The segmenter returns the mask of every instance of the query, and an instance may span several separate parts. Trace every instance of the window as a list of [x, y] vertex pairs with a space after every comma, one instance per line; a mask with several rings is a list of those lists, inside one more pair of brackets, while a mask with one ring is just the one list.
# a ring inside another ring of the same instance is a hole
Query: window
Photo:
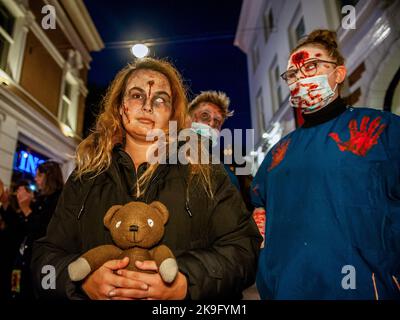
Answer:
[[400, 116], [400, 80], [397, 84], [396, 88], [395, 88], [392, 100], [391, 111], [392, 112], [397, 115]]
[[291, 50], [296, 46], [300, 39], [304, 37], [305, 36], [307, 31], [306, 28], [305, 21], [303, 16], [301, 3], [299, 3], [291, 20], [289, 24], [288, 34], [289, 36], [289, 45]]
[[268, 9], [270, 10], [265, 10], [263, 18], [263, 25], [265, 42], [267, 42], [270, 35], [274, 27], [274, 18], [272, 8]]
[[264, 109], [262, 93], [262, 89], [260, 88], [257, 94], [256, 99], [256, 108], [257, 114], [256, 116], [258, 120], [258, 126], [260, 133], [261, 134], [265, 132], [265, 122]]
[[8, 55], [10, 47], [13, 43], [13, 39], [12, 36], [14, 27], [15, 19], [14, 17], [4, 5], [0, 3], [0, 69], [6, 70], [8, 69], [7, 62]]
[[279, 109], [282, 102], [282, 84], [280, 76], [280, 71], [279, 66], [277, 62], [277, 57], [275, 57], [271, 66], [270, 71], [270, 75], [269, 75], [271, 85], [272, 105], [273, 113], [277, 112]]
[[305, 19], [301, 18], [296, 27], [295, 32], [295, 41], [297, 42], [302, 38], [305, 36], [305, 27], [304, 20]]
[[259, 51], [259, 49], [257, 45], [254, 45], [252, 49], [252, 61], [253, 73], [256, 70], [260, 60]]
[[75, 84], [71, 76], [67, 74], [67, 76], [64, 84], [64, 88], [62, 96], [59, 117], [61, 122], [62, 122], [74, 131], [76, 131], [77, 127], [77, 84]]
[[274, 74], [276, 87], [277, 91], [277, 100], [279, 104], [282, 102], [281, 82], [279, 68], [276, 64]]

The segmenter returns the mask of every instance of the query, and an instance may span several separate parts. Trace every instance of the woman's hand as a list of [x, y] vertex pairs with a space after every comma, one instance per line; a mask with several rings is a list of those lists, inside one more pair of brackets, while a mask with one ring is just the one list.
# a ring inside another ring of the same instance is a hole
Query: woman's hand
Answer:
[[9, 204], [9, 190], [4, 187], [4, 183], [0, 180], [0, 202], [2, 205], [4, 209], [8, 209], [7, 208]]
[[146, 297], [148, 286], [142, 282], [137, 280], [134, 280], [115, 274], [114, 271], [125, 268], [129, 262], [129, 258], [127, 257], [121, 260], [112, 260], [108, 261], [90, 275], [83, 283], [82, 288], [89, 297], [90, 299], [101, 300], [108, 300], [112, 297], [110, 294], [115, 288], [125, 288], [134, 292], [136, 297], [142, 298]]
[[109, 294], [113, 296], [113, 299], [143, 299], [154, 300], [152, 299], [161, 300], [182, 300], [186, 297], [187, 291], [187, 279], [180, 271], [172, 284], [166, 284], [162, 279], [158, 271], [157, 264], [153, 261], [143, 261], [145, 262], [136, 261], [136, 265], [139, 269], [144, 270], [155, 271], [158, 273], [145, 273], [126, 270], [127, 269], [118, 270], [117, 274], [118, 274], [133, 281], [139, 281], [148, 285], [148, 290], [141, 292], [124, 287], [125, 288], [116, 288]]
[[4, 185], [4, 184], [0, 178], [0, 200], [2, 199], [4, 190], [5, 190]]

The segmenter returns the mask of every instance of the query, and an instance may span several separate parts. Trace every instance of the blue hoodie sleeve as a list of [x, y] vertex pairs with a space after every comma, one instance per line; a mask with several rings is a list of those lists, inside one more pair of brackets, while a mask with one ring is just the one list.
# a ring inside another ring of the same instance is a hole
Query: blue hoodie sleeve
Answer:
[[270, 161], [269, 153], [263, 161], [256, 174], [253, 180], [251, 187], [250, 194], [252, 203], [255, 208], [266, 208], [266, 201], [268, 170], [267, 172], [268, 165]]
[[387, 249], [392, 252], [400, 253], [400, 142], [400, 117], [392, 114], [390, 114], [390, 120], [386, 129], [385, 148], [389, 158], [388, 164], [385, 169], [388, 170], [385, 175], [386, 179], [385, 184], [385, 188], [387, 193], [388, 205], [389, 210], [385, 222], [385, 233]]

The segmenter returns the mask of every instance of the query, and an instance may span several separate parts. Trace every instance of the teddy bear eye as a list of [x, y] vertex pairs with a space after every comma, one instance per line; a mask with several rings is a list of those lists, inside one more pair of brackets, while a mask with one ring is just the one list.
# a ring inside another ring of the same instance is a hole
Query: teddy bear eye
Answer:
[[154, 223], [155, 222], [151, 219], [148, 219], [147, 222], [150, 227], [153, 227]]
[[116, 228], [119, 228], [122, 222], [123, 221], [118, 221], [116, 224]]

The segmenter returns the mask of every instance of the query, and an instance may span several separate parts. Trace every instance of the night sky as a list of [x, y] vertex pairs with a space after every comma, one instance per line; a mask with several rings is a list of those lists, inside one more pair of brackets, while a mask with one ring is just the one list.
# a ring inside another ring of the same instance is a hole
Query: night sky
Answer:
[[[224, 127], [231, 128], [251, 128], [246, 55], [238, 48], [233, 45], [234, 37], [239, 19], [242, 0], [199, 0], [187, 1], [175, 0], [171, 1], [139, 0], [115, 0], [111, 1], [83, 0], [105, 44], [106, 48], [99, 52], [92, 53], [93, 59], [89, 73], [88, 84], [89, 92], [85, 117], [85, 126], [86, 132], [93, 124], [94, 116], [98, 111], [98, 103], [106, 88], [119, 70], [134, 59], [128, 48], [111, 49], [106, 47], [120, 41], [167, 38], [171, 43], [151, 47], [151, 56], [159, 58], [167, 58], [176, 66], [183, 76], [186, 85], [189, 89], [189, 99], [193, 98], [195, 94], [205, 90], [221, 90], [226, 92], [231, 99], [231, 109], [235, 109], [235, 115], [226, 121]], [[229, 37], [205, 41], [191, 41], [183, 43], [173, 43], [174, 39], [190, 38], [194, 40], [203, 37], [214, 38], [223, 35]]]

